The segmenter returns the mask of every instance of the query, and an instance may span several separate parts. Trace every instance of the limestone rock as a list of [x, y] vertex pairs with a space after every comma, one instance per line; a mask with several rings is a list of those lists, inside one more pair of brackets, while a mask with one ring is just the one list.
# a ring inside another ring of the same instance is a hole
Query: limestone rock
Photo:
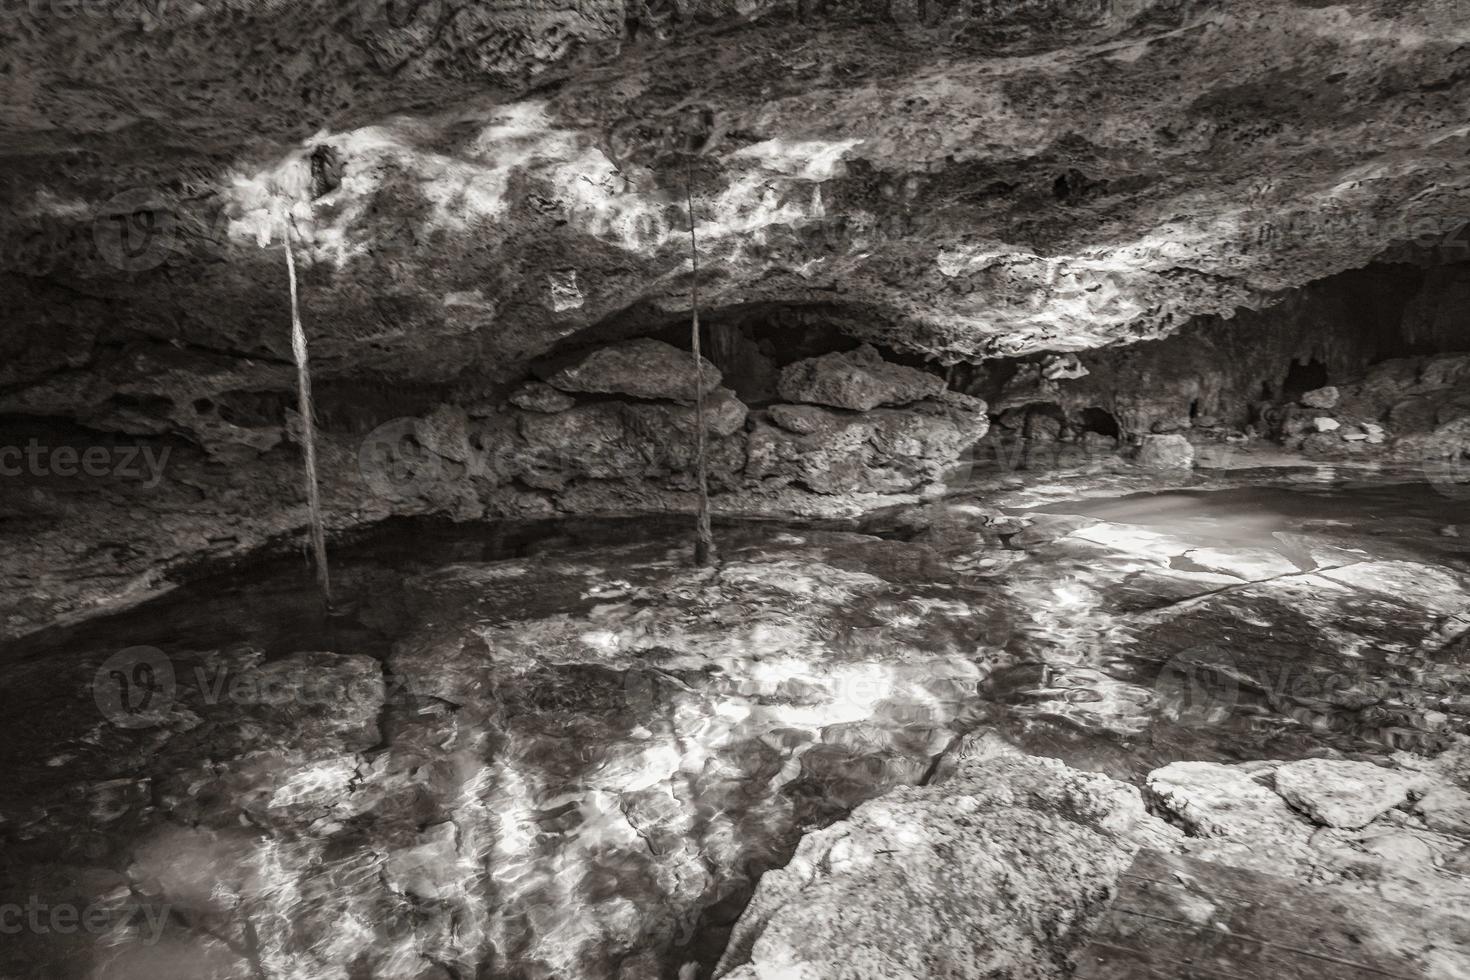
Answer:
[[1176, 469], [1185, 469], [1193, 467], [1195, 459], [1194, 448], [1183, 435], [1175, 434], [1160, 435], [1152, 434], [1142, 437], [1136, 460], [1138, 465], [1146, 468], [1163, 470]]
[[1388, 769], [1368, 763], [1339, 760], [1314, 759], [1290, 763], [1276, 770], [1276, 791], [1290, 804], [1324, 825], [1348, 829], [1357, 829], [1365, 826], [1383, 813], [1405, 802], [1410, 790], [1424, 781], [1415, 773]]
[[767, 411], [771, 421], [784, 430], [800, 435], [808, 435], [831, 428], [834, 423], [834, 415], [824, 409], [809, 405], [795, 405], [777, 404], [769, 407]]
[[1321, 433], [1328, 433], [1338, 431], [1341, 427], [1341, 423], [1337, 420], [1329, 417], [1319, 416], [1313, 419], [1312, 424], [1316, 432]]
[[1081, 362], [1077, 355], [1069, 353], [1068, 354], [1050, 355], [1043, 360], [1042, 369], [1042, 376], [1048, 380], [1074, 380], [1087, 376], [1090, 372]]
[[840, 494], [857, 492], [902, 493], [937, 482], [951, 465], [988, 430], [988, 420], [983, 410], [944, 402], [922, 403], [909, 409], [876, 409], [859, 415], [811, 406], [775, 406], [768, 417], [777, 425], [757, 421], [749, 437], [746, 477], [772, 487], [797, 483], [819, 494]]
[[1422, 395], [1413, 395], [1393, 405], [1387, 413], [1387, 419], [1398, 429], [1406, 431], [1426, 430], [1433, 427], [1437, 412], [1437, 407], [1433, 399]]
[[987, 760], [1004, 756], [1021, 757], [1025, 754], [1017, 747], [995, 732], [985, 730], [967, 733], [944, 751], [935, 770], [932, 782], [937, 785], [952, 779], [976, 765]]
[[1328, 410], [1336, 407], [1340, 398], [1340, 393], [1338, 388], [1334, 386], [1328, 386], [1310, 391], [1302, 395], [1299, 400], [1301, 405], [1308, 408]]
[[865, 344], [850, 352], [836, 352], [796, 362], [783, 369], [778, 384], [778, 393], [785, 400], [867, 412], [881, 405], [902, 405], [939, 395], [946, 387], [943, 379], [918, 369], [885, 361], [875, 348]]
[[1420, 463], [1443, 461], [1454, 463], [1470, 455], [1470, 415], [1438, 426], [1429, 432], [1400, 435], [1393, 447], [1393, 456], [1407, 462]]
[[[546, 380], [548, 384], [565, 392], [615, 394], [638, 398], [692, 402], [696, 397], [696, 374], [690, 353], [658, 340], [639, 338], [618, 343], [592, 351], [577, 362], [554, 372]], [[721, 372], [705, 359], [702, 368], [703, 389], [707, 392], [720, 385]]]
[[1241, 769], [1201, 762], [1177, 762], [1153, 772], [1147, 778], [1148, 792], [1167, 810], [1178, 817], [1190, 832], [1200, 836], [1234, 838], [1260, 832], [1263, 827], [1280, 836], [1305, 836], [1305, 828], [1284, 800], [1274, 791]]
[[[644, 433], [651, 439], [669, 439], [671, 432], [691, 437], [685, 440], [692, 445], [692, 438], [696, 428], [697, 410], [693, 405], [633, 402], [622, 406], [622, 415], [629, 421], [631, 430]], [[706, 431], [715, 436], [729, 436], [741, 430], [747, 417], [747, 407], [727, 388], [716, 388], [705, 395], [704, 420]]]
[[[699, 232], [713, 268], [703, 284], [709, 305], [827, 300], [905, 321], [899, 330], [863, 323], [876, 342], [904, 339], [966, 356], [1056, 350], [1166, 332], [1182, 316], [1262, 305], [1282, 289], [1353, 267], [1405, 237], [1398, 222], [1365, 223], [1363, 234], [1335, 235], [1323, 195], [1384, 153], [1401, 161], [1396, 181], [1362, 185], [1353, 209], [1447, 232], [1465, 217], [1464, 194], [1444, 175], [1461, 157], [1423, 136], [1462, 124], [1457, 9], [1443, 2], [1301, 8], [1257, 0], [1072, 5], [1016, 0], [988, 4], [973, 18], [847, 8], [824, 11], [816, 36], [825, 62], [862, 66], [840, 83], [782, 61], [783, 3], [695, 1], [675, 23], [598, 0], [573, 12], [538, 0], [523, 10], [469, 9], [445, 32], [426, 8], [414, 17], [363, 12], [344, 30], [331, 6], [309, 3], [284, 25], [250, 1], [243, 24], [169, 7], [147, 12], [148, 29], [98, 35], [66, 5], [27, 6], [3, 41], [5, 63], [35, 65], [37, 97], [22, 93], [10, 127], [28, 162], [10, 174], [16, 219], [0, 247], [7, 270], [45, 290], [46, 272], [93, 281], [92, 297], [126, 306], [158, 303], [167, 277], [183, 335], [221, 349], [252, 350], [275, 258], [257, 245], [283, 198], [298, 206], [302, 264], [352, 262], [354, 276], [316, 284], [318, 335], [330, 353], [417, 374], [449, 348], [479, 369], [513, 363], [620, 311], [685, 313], [688, 258], [668, 205], [680, 180], [658, 166], [679, 106], [700, 101], [721, 119], [760, 119], [759, 125], [710, 140], [702, 199], [719, 204]], [[1300, 142], [1258, 137], [1240, 107], [1244, 94], [1272, 88], [1271, 125], [1303, 128]], [[153, 159], [153, 138], [114, 126], [170, 118], [195, 136], [165, 162]], [[110, 219], [142, 212], [160, 216], [143, 255], [122, 252]], [[654, 87], [616, 52], [657, 36], [669, 83]], [[302, 91], [281, 35], [314, 52], [313, 67], [342, 84]], [[1291, 81], [1336, 74], [1355, 111], [1343, 114]], [[760, 62], [726, 61], [703, 23], [727, 25]], [[985, 79], [1007, 71], [1016, 114], [998, 118]], [[1273, 208], [1255, 208], [1239, 173], [1271, 173]], [[967, 153], [995, 174], [994, 193], [972, 194]], [[1110, 43], [1113, 72], [1101, 82], [1080, 55]], [[353, 343], [362, 324], [384, 314], [395, 327], [370, 344]], [[61, 158], [81, 160], [68, 195], [53, 187]], [[411, 106], [402, 97], [405, 72], [435, 96]], [[20, 319], [28, 337], [51, 332], [27, 301]], [[48, 346], [26, 358], [28, 371], [73, 353]], [[486, 80], [526, 96], [480, 102]], [[1108, 134], [1124, 134], [1121, 156], [1097, 155]], [[526, 92], [523, 79], [561, 78], [556, 90]], [[1330, 154], [1363, 126], [1376, 140]], [[301, 116], [321, 122], [311, 146], [301, 143]], [[194, 70], [204, 51], [218, 69], [204, 79]], [[1056, 157], [1039, 166], [1035, 146], [1054, 144]], [[1431, 330], [1450, 317], [1428, 310], [1419, 319]], [[770, 250], [762, 238], [795, 233]], [[1190, 34], [1199, 16], [1215, 26]]]
[[1141, 846], [1173, 848], [1178, 832], [1146, 813], [1136, 790], [1102, 775], [1074, 771], [1054, 760], [1006, 755], [967, 761], [942, 785], [900, 789], [858, 808], [849, 819], [804, 837], [790, 865], [764, 875], [714, 975], [735, 980], [764, 980], [776, 977], [840, 977], [1059, 978], [1069, 974], [1068, 955], [1084, 943], [1105, 907], [1098, 899], [1110, 889]]
[[[607, 400], [585, 403], [555, 414], [526, 413], [519, 418], [518, 432], [525, 443], [504, 447], [506, 470], [536, 486], [559, 489], [578, 479], [675, 482], [693, 472], [696, 410], [693, 406], [668, 402], [624, 402]], [[721, 388], [707, 394], [705, 408], [705, 428], [713, 440], [709, 453], [710, 472], [718, 488], [738, 482], [738, 473], [745, 464], [743, 437], [727, 439], [741, 432], [748, 410], [730, 390]]]
[[531, 381], [524, 384], [509, 396], [510, 402], [519, 408], [549, 414], [565, 411], [575, 404], [574, 398], [542, 382]]
[[[1429, 807], [1442, 813], [1444, 829], [1454, 824], [1459, 798], [1442, 771], [1455, 764], [1400, 754], [1401, 770], [1386, 770], [1395, 789], [1375, 796], [1382, 777], [1369, 773], [1373, 815], [1360, 829], [1323, 825], [1301, 808], [1287, 804], [1280, 775], [1287, 767], [1299, 767], [1284, 780], [1291, 792], [1334, 786], [1346, 789], [1351, 805], [1352, 781], [1364, 775], [1358, 767], [1378, 768], [1366, 763], [1309, 760], [1293, 763], [1257, 762], [1229, 765], [1201, 762], [1175, 763], [1148, 776], [1148, 792], [1157, 809], [1181, 823], [1193, 835], [1184, 841], [1182, 850], [1195, 857], [1387, 900], [1406, 902], [1461, 916], [1470, 897], [1470, 881], [1452, 872], [1465, 840], [1421, 823], [1387, 801], [1390, 795], [1402, 804], [1411, 788], [1434, 798]], [[1325, 803], [1327, 817], [1354, 824], [1368, 814], [1337, 809], [1343, 801], [1325, 792], [1311, 804]], [[1320, 778], [1308, 778], [1314, 770], [1330, 773]], [[1316, 769], [1322, 762], [1334, 763], [1324, 771]]]
[[456, 828], [452, 822], [446, 821], [422, 830], [415, 845], [393, 852], [388, 856], [384, 872], [386, 884], [395, 891], [429, 901], [441, 899], [453, 894], [465, 872], [457, 866], [459, 858], [456, 846]]
[[1470, 839], [1470, 794], [1457, 786], [1442, 784], [1434, 787], [1414, 804], [1413, 810], [1422, 816], [1428, 826], [1434, 830]]

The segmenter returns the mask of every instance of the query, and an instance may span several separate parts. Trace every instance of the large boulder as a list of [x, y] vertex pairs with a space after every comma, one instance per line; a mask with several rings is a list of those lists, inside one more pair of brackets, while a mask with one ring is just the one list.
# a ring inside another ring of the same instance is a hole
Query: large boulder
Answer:
[[[572, 480], [588, 478], [597, 480], [663, 478], [693, 472], [696, 441], [696, 408], [668, 402], [624, 402], [608, 400], [584, 404], [552, 415], [526, 411], [519, 416], [519, 431], [525, 447], [517, 446], [514, 463], [515, 474], [535, 486], [558, 490]], [[734, 481], [745, 462], [742, 430], [747, 414], [746, 406], [728, 389], [720, 388], [706, 394], [704, 425], [710, 439], [709, 464], [712, 477], [719, 487]]]
[[765, 420], [757, 420], [749, 437], [746, 477], [768, 487], [798, 484], [821, 495], [859, 492], [902, 493], [935, 484], [989, 428], [984, 402], [950, 392], [942, 401], [925, 401], [906, 409], [878, 409], [858, 415], [805, 405], [772, 405]]
[[1176, 434], [1153, 435], [1143, 435], [1136, 458], [1137, 464], [1145, 468], [1161, 470], [1186, 469], [1193, 467], [1195, 460], [1194, 446], [1182, 435]]
[[947, 388], [942, 378], [918, 369], [885, 361], [873, 346], [865, 344], [852, 351], [835, 352], [796, 362], [783, 369], [778, 384], [778, 393], [787, 401], [808, 403], [866, 412], [881, 405], [902, 405], [938, 395]]
[[[637, 338], [594, 350], [576, 362], [552, 373], [546, 380], [552, 386], [566, 392], [625, 395], [634, 398], [671, 400], [686, 402], [695, 400], [697, 394], [696, 373], [691, 354], [664, 342], [647, 338]], [[706, 359], [702, 359], [702, 387], [706, 393], [719, 386], [722, 378], [720, 371]]]
[[1174, 848], [1179, 832], [1147, 813], [1136, 790], [1103, 775], [1076, 771], [1055, 760], [1004, 754], [961, 763], [948, 780], [935, 785], [900, 789], [858, 808], [847, 820], [805, 837], [788, 867], [763, 876], [715, 974], [735, 980], [772, 980], [779, 977], [834, 978], [921, 977], [1034, 980], [1071, 975], [1070, 955], [1082, 945], [1105, 910], [1109, 893], [1140, 847]]

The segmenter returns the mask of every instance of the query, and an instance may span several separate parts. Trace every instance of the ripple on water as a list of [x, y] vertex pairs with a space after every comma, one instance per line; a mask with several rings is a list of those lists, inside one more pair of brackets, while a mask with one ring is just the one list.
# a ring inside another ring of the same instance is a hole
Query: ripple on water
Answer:
[[[800, 834], [897, 785], [925, 781], [960, 735], [977, 729], [1041, 754], [1131, 778], [1174, 759], [1297, 758], [1327, 749], [1370, 754], [1432, 745], [1465, 727], [1469, 565], [1440, 527], [1449, 505], [1424, 488], [1303, 486], [1141, 495], [1049, 505], [1018, 520], [969, 503], [886, 518], [910, 531], [877, 537], [830, 526], [762, 525], [722, 529], [722, 569], [699, 573], [679, 565], [685, 530], [658, 522], [578, 522], [494, 529], [399, 526], [340, 549], [335, 563], [349, 616], [314, 618], [304, 565], [273, 562], [191, 584], [149, 606], [17, 644], [5, 707], [18, 732], [0, 751], [13, 776], [0, 795], [11, 860], [0, 881], [6, 890], [144, 893], [184, 908], [155, 949], [203, 963], [241, 957], [244, 923], [269, 940], [272, 975], [326, 976], [346, 965], [404, 977], [448, 961], [464, 972], [615, 978], [635, 953], [669, 964], [712, 961], [761, 871], [784, 862]], [[177, 678], [157, 725], [133, 730], [109, 725], [93, 695], [98, 669], [121, 646], [156, 645]], [[86, 975], [88, 953], [27, 945], [23, 953], [56, 978]], [[306, 679], [339, 678], [341, 698], [304, 697]], [[225, 682], [265, 678], [283, 689], [284, 698], [249, 696], [263, 685]], [[87, 872], [56, 885], [60, 867]]]

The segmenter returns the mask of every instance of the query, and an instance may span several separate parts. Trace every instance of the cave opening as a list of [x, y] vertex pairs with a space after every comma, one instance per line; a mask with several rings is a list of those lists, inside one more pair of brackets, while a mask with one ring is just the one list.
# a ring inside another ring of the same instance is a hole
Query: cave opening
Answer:
[[1295, 400], [1306, 393], [1327, 386], [1329, 375], [1326, 365], [1316, 358], [1294, 359], [1289, 366], [1281, 387], [1282, 399], [1288, 401]]
[[1112, 438], [1119, 438], [1122, 433], [1116, 417], [1110, 412], [1096, 406], [1084, 409], [1080, 418], [1080, 427], [1083, 432], [1089, 432]]

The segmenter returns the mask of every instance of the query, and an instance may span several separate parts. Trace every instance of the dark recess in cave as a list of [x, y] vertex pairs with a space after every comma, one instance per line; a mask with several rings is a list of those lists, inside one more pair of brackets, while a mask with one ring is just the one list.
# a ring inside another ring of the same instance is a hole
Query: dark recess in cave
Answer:
[[1100, 408], [1092, 407], [1084, 410], [1080, 418], [1082, 430], [1114, 438], [1120, 437], [1121, 433], [1120, 427], [1115, 417], [1109, 412]]
[[1325, 364], [1315, 358], [1305, 362], [1299, 359], [1292, 361], [1282, 388], [1283, 400], [1292, 401], [1304, 394], [1327, 385], [1329, 375]]

